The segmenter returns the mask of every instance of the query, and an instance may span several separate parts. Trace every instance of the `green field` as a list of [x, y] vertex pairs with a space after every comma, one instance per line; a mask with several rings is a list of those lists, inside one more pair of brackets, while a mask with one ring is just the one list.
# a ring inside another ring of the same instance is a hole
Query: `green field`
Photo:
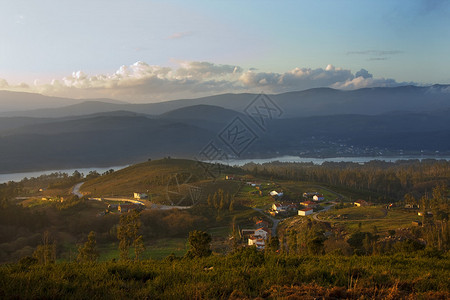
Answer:
[[350, 231], [356, 231], [361, 223], [361, 231], [372, 231], [375, 225], [379, 231], [386, 232], [389, 230], [395, 230], [401, 228], [406, 228], [411, 227], [411, 222], [418, 219], [417, 213], [403, 210], [401, 209], [390, 209], [386, 210], [384, 206], [371, 206], [369, 207], [353, 207], [336, 210], [332, 209], [327, 212], [320, 214], [320, 219], [344, 226]]

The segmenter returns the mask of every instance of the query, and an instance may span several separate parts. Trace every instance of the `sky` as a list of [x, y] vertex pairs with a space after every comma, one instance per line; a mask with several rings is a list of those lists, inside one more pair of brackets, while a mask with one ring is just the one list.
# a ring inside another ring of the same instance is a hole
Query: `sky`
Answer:
[[322, 87], [345, 89], [382, 86], [450, 84], [450, 0], [382, 0], [250, 1], [220, 1], [72, 0], [39, 0], [0, 0], [0, 90], [32, 92], [53, 96], [76, 98], [96, 98], [103, 97], [135, 102], [154, 102], [182, 98], [191, 98], [223, 93], [259, 92], [276, 93]]

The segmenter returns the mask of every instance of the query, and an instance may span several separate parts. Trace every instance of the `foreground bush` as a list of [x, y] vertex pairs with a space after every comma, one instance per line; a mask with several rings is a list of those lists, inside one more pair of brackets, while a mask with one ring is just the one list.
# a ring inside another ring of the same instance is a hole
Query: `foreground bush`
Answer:
[[319, 256], [287, 257], [276, 255], [265, 255], [252, 249], [246, 249], [227, 256], [213, 256], [195, 259], [170, 257], [162, 261], [87, 263], [56, 263], [42, 266], [31, 260], [0, 266], [0, 299], [23, 298], [90, 298], [109, 299], [142, 298], [186, 299], [249, 298], [261, 297], [266, 298], [344, 298], [352, 299], [361, 297], [383, 299], [389, 298], [394, 299], [411, 297], [445, 299], [450, 298], [450, 260], [446, 254], [442, 257], [372, 256], [367, 257]]

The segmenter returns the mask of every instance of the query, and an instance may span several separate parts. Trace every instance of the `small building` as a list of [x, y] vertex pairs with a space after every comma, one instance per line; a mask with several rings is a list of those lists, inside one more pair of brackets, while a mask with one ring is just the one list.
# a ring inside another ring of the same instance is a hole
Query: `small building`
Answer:
[[353, 203], [354, 205], [355, 206], [359, 207], [364, 206], [368, 206], [368, 203], [364, 200], [358, 200]]
[[415, 226], [422, 226], [422, 222], [420, 221], [419, 221], [415, 220], [417, 221], [412, 221], [412, 225]]
[[147, 199], [148, 197], [149, 196], [145, 193], [134, 192], [134, 198], [137, 199]]
[[418, 216], [431, 216], [434, 214], [430, 211], [426, 212], [427, 213], [420, 211], [418, 212]]
[[255, 229], [243, 229], [241, 230], [241, 234], [243, 237], [247, 237], [253, 235], [254, 235], [255, 231]]
[[269, 227], [269, 223], [268, 222], [263, 220], [260, 220], [256, 222], [256, 227], [259, 228], [267, 228]]
[[254, 231], [254, 235], [253, 236], [261, 238], [266, 239], [270, 236], [270, 231], [266, 228], [260, 227], [262, 228], [259, 228]]
[[128, 204], [119, 204], [118, 208], [117, 208], [119, 212], [123, 213], [135, 210], [142, 210], [142, 205], [139, 205], [131, 203], [126, 203]]
[[309, 201], [304, 201], [300, 203], [302, 205], [306, 207], [307, 208], [313, 208], [317, 206], [317, 204], [315, 202], [311, 201], [307, 200]]
[[314, 201], [324, 201], [325, 199], [323, 195], [319, 194], [315, 195], [312, 197]]
[[251, 246], [255, 245], [258, 250], [261, 250], [265, 248], [265, 239], [256, 237], [257, 236], [250, 236], [248, 240], [248, 245]]
[[411, 209], [415, 209], [419, 208], [419, 205], [417, 204], [405, 204], [405, 208]]
[[298, 215], [300, 216], [304, 216], [311, 215], [313, 213], [313, 209], [309, 208], [304, 209], [298, 210]]
[[280, 203], [273, 203], [272, 206], [272, 210], [274, 211], [278, 211], [278, 212], [287, 210], [287, 206], [284, 205]]

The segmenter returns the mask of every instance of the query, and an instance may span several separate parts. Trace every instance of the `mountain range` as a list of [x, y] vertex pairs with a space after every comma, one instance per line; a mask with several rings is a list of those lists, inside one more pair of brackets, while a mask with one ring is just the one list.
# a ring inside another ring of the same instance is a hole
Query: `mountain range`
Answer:
[[[376, 155], [402, 151], [407, 152], [447, 153], [450, 148], [450, 86], [436, 85], [429, 87], [408, 86], [393, 88], [379, 88], [344, 91], [323, 88], [268, 96], [282, 111], [276, 118], [266, 120], [265, 128], [259, 127], [244, 111], [258, 95], [254, 94], [227, 94], [208, 97], [146, 104], [118, 103], [110, 100], [80, 102], [60, 107], [42, 108], [27, 111], [3, 113], [4, 117], [0, 117], [0, 173], [37, 170], [127, 164], [164, 156], [187, 157], [199, 157], [200, 151], [212, 142], [229, 156], [252, 157], [273, 157], [281, 155], [328, 156]], [[238, 151], [224, 141], [223, 132], [231, 129], [237, 120], [245, 125], [250, 135], [250, 143]]]
[[[282, 109], [284, 118], [342, 114], [362, 114], [373, 115], [397, 111], [417, 112], [430, 111], [448, 108], [450, 100], [450, 85], [434, 85], [425, 87], [411, 86], [367, 88], [347, 91], [328, 88], [319, 88], [296, 92], [290, 92], [272, 95], [267, 95]], [[63, 99], [48, 97], [36, 94], [36, 100], [30, 101], [33, 94], [6, 92], [0, 92], [0, 116], [21, 116], [25, 117], [54, 118], [72, 116], [77, 116], [96, 113], [118, 111], [127, 111], [155, 115], [159, 115], [179, 108], [202, 104], [218, 106], [225, 108], [242, 112], [259, 95], [250, 93], [234, 94], [224, 94], [193, 99], [184, 99], [155, 103], [133, 104], [110, 99], [95, 99], [87, 100]], [[3, 103], [15, 103], [21, 110], [11, 111], [4, 108], [11, 107]], [[55, 103], [59, 105], [50, 105], [35, 109], [36, 103], [47, 103]], [[27, 104], [29, 109], [24, 111]], [[24, 95], [27, 99], [21, 99]]]

